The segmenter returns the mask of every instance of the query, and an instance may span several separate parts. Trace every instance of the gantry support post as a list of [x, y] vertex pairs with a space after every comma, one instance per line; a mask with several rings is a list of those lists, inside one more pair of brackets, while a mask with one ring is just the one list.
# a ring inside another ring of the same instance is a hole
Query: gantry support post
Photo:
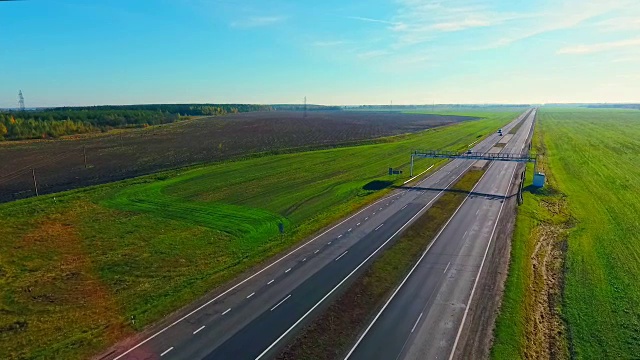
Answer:
[[414, 155], [412, 153], [411, 158], [410, 173], [410, 177], [413, 177], [414, 160]]

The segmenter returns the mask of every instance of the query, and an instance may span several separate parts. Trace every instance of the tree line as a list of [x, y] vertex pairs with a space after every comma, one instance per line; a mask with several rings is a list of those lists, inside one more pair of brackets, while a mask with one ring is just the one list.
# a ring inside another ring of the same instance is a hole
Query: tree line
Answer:
[[273, 111], [272, 106], [268, 105], [244, 104], [145, 104], [141, 105], [107, 105], [83, 107], [61, 107], [48, 110], [51, 111], [65, 111], [69, 109], [82, 111], [85, 110], [89, 111], [94, 110], [106, 111], [119, 110], [146, 111], [159, 111], [172, 114], [178, 114], [182, 116], [220, 115], [231, 113], [263, 111]]
[[140, 127], [170, 123], [194, 116], [217, 116], [232, 113], [255, 111], [267, 111], [274, 110], [268, 105], [233, 104], [160, 104], [156, 105], [95, 106], [91, 107], [64, 107], [33, 111], [20, 111], [0, 112], [0, 140], [13, 140], [43, 138], [55, 138], [66, 135], [105, 131], [117, 128]]

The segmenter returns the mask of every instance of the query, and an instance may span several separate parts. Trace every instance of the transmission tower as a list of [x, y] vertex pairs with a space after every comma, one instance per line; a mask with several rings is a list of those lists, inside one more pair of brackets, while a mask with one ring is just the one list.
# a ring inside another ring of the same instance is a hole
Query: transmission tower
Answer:
[[307, 98], [305, 95], [304, 100], [304, 112], [303, 117], [306, 118], [307, 116]]
[[19, 109], [20, 111], [24, 111], [25, 109], [25, 103], [22, 91], [20, 89], [18, 95], [19, 105]]

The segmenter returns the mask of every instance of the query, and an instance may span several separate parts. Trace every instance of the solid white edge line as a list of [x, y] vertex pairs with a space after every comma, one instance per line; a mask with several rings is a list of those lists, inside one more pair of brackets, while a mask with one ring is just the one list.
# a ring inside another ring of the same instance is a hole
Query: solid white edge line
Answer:
[[299, 319], [255, 359], [258, 360], [264, 356], [281, 340], [290, 332], [312, 312], [356, 272], [366, 263], [390, 241], [406, 227], [416, 218], [422, 215], [425, 210], [430, 207], [433, 202], [437, 200], [442, 193], [453, 183], [459, 179], [473, 165], [469, 165], [459, 176], [454, 179], [430, 201], [423, 207], [401, 227], [374, 251], [331, 290], [310, 309]]
[[419, 322], [423, 314], [423, 312], [421, 312], [419, 316], [411, 330], [411, 333], [413, 333]]
[[173, 347], [171, 347], [169, 348], [162, 353], [161, 354], [160, 356], [163, 356], [175, 348]]
[[291, 297], [291, 294], [290, 294], [278, 303], [272, 308], [271, 309], [270, 311], [273, 311], [275, 309], [289, 298]]
[[[498, 224], [505, 203], [503, 200], [495, 223], [486, 249], [478, 272], [468, 301], [465, 309], [461, 323], [454, 342], [452, 350], [449, 357], [449, 360], [453, 359], [456, 349], [458, 343], [468, 314], [470, 304], [473, 299], [474, 293], [478, 283], [484, 264]], [[517, 164], [513, 170], [511, 178], [509, 182], [509, 187], [505, 196], [507, 196], [512, 184], [516, 169], [517, 169]]]
[[347, 253], [348, 253], [348, 250], [346, 251], [337, 257], [334, 261], [336, 261], [340, 259], [342, 257]]
[[246, 282], [252, 279], [294, 253], [323, 236], [332, 230], [346, 222], [364, 211], [377, 204], [388, 199], [390, 197], [402, 194], [407, 191], [406, 190], [398, 194], [390, 195], [374, 202], [337, 224], [323, 232], [317, 236], [296, 248], [272, 263], [249, 277], [243, 280], [207, 302], [187, 314], [148, 337], [144, 340], [135, 345], [113, 359], [114, 360], [120, 359], [132, 351], [151, 340], [175, 325], [201, 310], [213, 302], [232, 291]]
[[434, 165], [432, 164], [431, 166], [419, 174], [411, 178], [403, 183], [403, 185], [404, 185], [411, 181], [420, 176], [432, 168]]
[[199, 332], [206, 327], [204, 325], [202, 326], [198, 329], [193, 332], [194, 335]]
[[[444, 230], [455, 216], [485, 175], [489, 169], [487, 170], [476, 183], [472, 189], [455, 211], [451, 217], [447, 221], [430, 243], [427, 248], [405, 277], [398, 287], [394, 291], [391, 296], [377, 314], [358, 339], [355, 344], [344, 358], [345, 360], [349, 358], [383, 312], [417, 267]], [[455, 181], [464, 174], [474, 164], [472, 164], [453, 181]], [[493, 161], [489, 166], [490, 168], [493, 164]], [[445, 189], [449, 187], [450, 183]]]
[[445, 274], [448, 269], [451, 263], [452, 262], [449, 262], [446, 267], [444, 271], [443, 270], [443, 274], [444, 272]]

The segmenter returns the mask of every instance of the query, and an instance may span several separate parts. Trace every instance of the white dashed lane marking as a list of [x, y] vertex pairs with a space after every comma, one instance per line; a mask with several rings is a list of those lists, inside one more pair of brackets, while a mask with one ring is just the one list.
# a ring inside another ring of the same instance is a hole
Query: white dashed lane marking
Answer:
[[422, 313], [421, 313], [415, 323], [411, 331], [411, 333], [413, 333], [422, 316], [424, 314]]
[[193, 334], [195, 334], [199, 332], [205, 328], [205, 326], [201, 326], [201, 327], [193, 332]]
[[164, 356], [165, 355], [169, 352], [175, 348], [173, 347], [171, 347], [169, 348], [162, 353], [161, 354], [160, 356]]
[[292, 296], [290, 295], [287, 296], [287, 297], [282, 300], [272, 308], [271, 309], [270, 311], [273, 311], [275, 309], [289, 298]]

